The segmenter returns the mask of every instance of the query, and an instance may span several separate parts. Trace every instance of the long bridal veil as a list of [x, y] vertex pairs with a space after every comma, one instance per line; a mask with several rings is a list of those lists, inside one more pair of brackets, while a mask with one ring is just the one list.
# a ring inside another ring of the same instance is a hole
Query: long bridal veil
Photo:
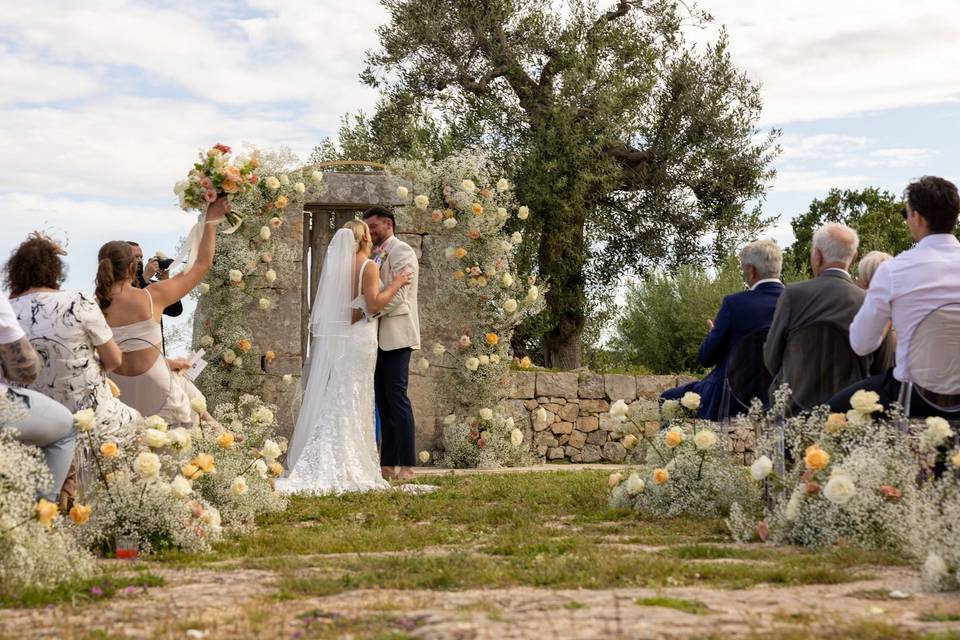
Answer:
[[334, 236], [328, 247], [317, 292], [312, 309], [310, 323], [311, 341], [308, 369], [308, 374], [302, 377], [302, 403], [287, 453], [287, 469], [292, 471], [310, 438], [312, 428], [321, 423], [320, 416], [330, 408], [329, 388], [332, 377], [342, 365], [342, 360], [350, 356], [350, 340], [353, 293], [353, 270], [356, 252], [356, 245], [353, 233], [350, 229], [340, 229]]

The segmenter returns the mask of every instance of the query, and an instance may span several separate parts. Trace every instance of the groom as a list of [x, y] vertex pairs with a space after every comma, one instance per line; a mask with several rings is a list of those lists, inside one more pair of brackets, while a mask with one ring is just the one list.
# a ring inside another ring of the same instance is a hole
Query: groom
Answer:
[[388, 208], [376, 206], [365, 211], [363, 218], [369, 227], [372, 239], [377, 248], [376, 259], [384, 285], [389, 284], [396, 273], [408, 271], [414, 275], [410, 284], [402, 288], [379, 314], [379, 347], [374, 381], [376, 405], [381, 419], [381, 470], [384, 478], [412, 479], [415, 462], [415, 429], [413, 412], [407, 393], [409, 368], [412, 351], [420, 349], [420, 335], [418, 311], [418, 288], [419, 264], [414, 249], [395, 236], [396, 226], [394, 214]]

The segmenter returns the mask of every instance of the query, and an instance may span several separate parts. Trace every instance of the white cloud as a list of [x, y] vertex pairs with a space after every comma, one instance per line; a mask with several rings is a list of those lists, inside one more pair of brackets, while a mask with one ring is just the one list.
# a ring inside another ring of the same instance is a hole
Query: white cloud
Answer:
[[833, 172], [813, 170], [800, 170], [780, 169], [771, 192], [824, 192], [832, 188], [851, 189], [861, 188], [871, 184], [871, 177], [866, 175], [845, 175]]
[[[704, 0], [700, 6], [713, 13], [718, 23], [728, 26], [734, 60], [763, 85], [765, 110], [762, 118], [769, 124], [837, 117], [885, 109], [960, 100], [960, 67], [952, 63], [960, 57], [960, 12], [946, 9], [941, 0], [915, 0], [911, 2], [860, 0], [796, 2], [792, 0]], [[716, 32], [694, 33], [694, 37], [701, 40]]]

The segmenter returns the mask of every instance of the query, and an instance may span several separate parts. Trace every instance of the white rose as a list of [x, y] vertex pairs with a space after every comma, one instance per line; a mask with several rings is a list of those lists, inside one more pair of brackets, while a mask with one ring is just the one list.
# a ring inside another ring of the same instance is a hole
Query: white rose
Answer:
[[205, 335], [200, 339], [198, 343], [201, 347], [206, 348], [212, 347], [215, 341], [213, 337], [209, 335]]
[[258, 302], [259, 308], [262, 310], [268, 310], [271, 308], [272, 304], [271, 300], [267, 298], [260, 298]]
[[750, 467], [750, 474], [752, 479], [759, 482], [769, 476], [773, 469], [773, 462], [765, 455], [756, 459]]
[[474, 182], [468, 179], [464, 179], [461, 184], [463, 190], [468, 192], [473, 193], [476, 189]]
[[207, 412], [207, 406], [205, 398], [202, 396], [197, 396], [190, 400], [191, 407], [195, 413], [202, 415]]
[[517, 301], [513, 299], [507, 299], [504, 303], [503, 307], [504, 311], [508, 313], [513, 313], [517, 311], [518, 305]]
[[506, 253], [510, 252], [513, 248], [513, 244], [506, 240], [500, 242], [500, 249], [502, 253]]
[[266, 463], [263, 459], [258, 459], [253, 463], [252, 467], [255, 472], [263, 479], [267, 479], [269, 471]]
[[505, 421], [506, 426], [511, 429], [515, 426], [515, 423], [513, 417], [508, 417]]
[[499, 355], [497, 354], [491, 354], [489, 357], [490, 363], [494, 364], [498, 364], [499, 363], [501, 359]]
[[240, 357], [236, 357], [232, 364], [234, 367], [239, 368], [243, 366], [243, 359]]
[[447, 426], [452, 426], [456, 421], [456, 415], [454, 414], [449, 414], [444, 418], [443, 423]]
[[156, 454], [149, 452], [142, 452], [135, 458], [134, 465], [134, 469], [140, 476], [146, 480], [151, 481], [158, 479], [161, 465], [160, 459]]
[[856, 494], [856, 488], [852, 480], [847, 474], [835, 472], [828, 481], [823, 490], [823, 494], [826, 499], [835, 504], [842, 505], [847, 503]]
[[266, 460], [273, 461], [281, 455], [282, 455], [282, 451], [277, 443], [270, 439], [264, 440], [264, 443], [261, 452], [263, 456]]
[[276, 271], [272, 269], [268, 269], [265, 273], [265, 279], [269, 285], [276, 281], [277, 277]]
[[921, 434], [921, 442], [928, 448], [932, 449], [941, 446], [946, 440], [954, 435], [954, 433], [949, 424], [943, 417], [930, 417], [925, 420], [926, 428]]
[[627, 478], [626, 487], [627, 493], [632, 496], [642, 492], [645, 488], [645, 482], [637, 473], [633, 473]]
[[153, 415], [146, 418], [144, 424], [146, 428], [155, 429], [162, 432], [166, 432], [168, 428], [166, 421], [161, 417], [157, 415]]
[[480, 365], [481, 365], [485, 366], [490, 364], [490, 359], [488, 355], [484, 354], [483, 354], [478, 357], [478, 358]]
[[178, 474], [174, 480], [170, 484], [171, 493], [178, 498], [183, 499], [187, 498], [193, 491], [190, 481], [181, 475]]
[[455, 218], [448, 218], [444, 220], [443, 224], [445, 228], [451, 229], [455, 228], [457, 225], [457, 219]]
[[524, 437], [522, 431], [516, 428], [511, 431], [511, 443], [515, 446], [520, 446], [523, 442]]
[[188, 450], [192, 445], [192, 439], [189, 432], [184, 428], [181, 427], [170, 430], [167, 434], [168, 439], [171, 445], [176, 448], [182, 450]]
[[478, 369], [480, 365], [480, 361], [475, 357], [469, 357], [465, 362], [465, 366], [469, 371], [474, 372]]
[[697, 448], [701, 450], [706, 450], [711, 448], [717, 443], [717, 436], [711, 429], [702, 429], [694, 436], [694, 442]]
[[404, 186], [398, 186], [396, 191], [398, 198], [405, 201], [409, 194], [409, 190]]
[[293, 189], [296, 193], [300, 194], [304, 194], [306, 189], [305, 183], [301, 182], [297, 182], [293, 185]]
[[883, 410], [883, 406], [879, 402], [879, 396], [876, 392], [863, 390], [861, 389], [854, 393], [850, 400], [851, 407], [863, 414], [869, 414]]
[[622, 422], [628, 414], [629, 408], [623, 399], [619, 399], [613, 403], [609, 410], [610, 417], [619, 422]]
[[493, 413], [492, 409], [488, 408], [481, 408], [479, 411], [479, 416], [482, 420], [489, 421], [493, 419]]
[[513, 276], [509, 273], [504, 273], [501, 277], [501, 282], [502, 286], [508, 288], [513, 286], [514, 280]]
[[533, 303], [537, 301], [539, 297], [539, 290], [537, 286], [533, 284], [529, 289], [526, 297], [528, 302]]
[[272, 234], [270, 228], [265, 225], [260, 228], [259, 237], [263, 240], [269, 240]]
[[420, 463], [426, 465], [429, 461], [431, 457], [429, 451], [424, 450], [418, 453], [418, 458]]
[[439, 343], [434, 343], [432, 350], [433, 354], [437, 357], [443, 356], [446, 351], [445, 347]]
[[665, 400], [662, 406], [663, 417], [669, 420], [675, 417], [679, 414], [680, 404], [678, 400]]
[[243, 273], [239, 270], [233, 269], [229, 271], [228, 276], [229, 281], [233, 283], [237, 283], [241, 282], [243, 278]]
[[430, 366], [430, 361], [425, 358], [420, 358], [419, 367], [420, 371], [424, 373], [427, 372]]
[[526, 220], [529, 216], [529, 209], [525, 206], [521, 206], [518, 211], [517, 217], [521, 220]]
[[429, 205], [429, 198], [425, 195], [422, 194], [415, 197], [414, 200], [415, 205], [418, 209], [425, 210]]
[[144, 442], [148, 447], [156, 449], [166, 447], [169, 443], [169, 441], [166, 433], [152, 428], [148, 428], [144, 430], [143, 437]]
[[245, 477], [241, 476], [237, 476], [231, 483], [231, 492], [236, 496], [241, 496], [247, 493], [249, 488], [247, 483]]
[[208, 294], [210, 290], [210, 288], [209, 284], [204, 282], [205, 283], [200, 283], [200, 285], [198, 285], [198, 289], [201, 294]]
[[284, 174], [283, 174], [279, 177], [279, 181], [281, 185], [285, 186], [289, 186], [290, 184], [290, 180], [288, 175]]
[[510, 184], [508, 180], [504, 178], [500, 178], [496, 184], [496, 188], [498, 192], [503, 193], [510, 189]]
[[502, 207], [497, 207], [497, 216], [499, 220], [504, 221], [509, 218], [509, 214], [506, 209]]
[[700, 395], [694, 392], [686, 392], [680, 400], [680, 404], [685, 408], [692, 412], [697, 411], [699, 408], [701, 403], [701, 399]]
[[274, 419], [274, 414], [268, 407], [260, 407], [252, 412], [251, 419], [256, 423], [262, 425], [268, 425], [273, 423]]
[[444, 254], [445, 258], [449, 260], [454, 258], [456, 254], [456, 248], [451, 246], [444, 249]]
[[513, 243], [514, 244], [520, 244], [522, 241], [522, 234], [519, 232], [515, 232], [511, 235], [511, 239]]
[[201, 516], [201, 520], [209, 528], [213, 531], [219, 531], [221, 524], [221, 517], [219, 511], [215, 508], [211, 506], [208, 506]]
[[222, 357], [223, 361], [228, 365], [233, 363], [237, 359], [237, 355], [232, 349], [228, 349], [223, 352]]
[[279, 189], [280, 185], [280, 181], [274, 176], [270, 176], [265, 179], [265, 185], [271, 190], [275, 190]]
[[311, 180], [316, 184], [320, 184], [323, 180], [323, 173], [318, 170], [314, 170], [311, 174]]
[[96, 423], [96, 415], [95, 410], [89, 408], [78, 411], [73, 415], [74, 421], [74, 425], [79, 432], [88, 432], [92, 431]]
[[292, 374], [285, 374], [282, 376], [282, 380], [286, 385], [292, 384], [293, 380], [293, 378]]

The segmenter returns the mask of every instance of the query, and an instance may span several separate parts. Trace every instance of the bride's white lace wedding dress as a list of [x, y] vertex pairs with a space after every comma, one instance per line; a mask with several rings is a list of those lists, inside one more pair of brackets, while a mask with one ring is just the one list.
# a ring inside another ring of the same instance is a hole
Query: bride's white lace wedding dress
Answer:
[[[378, 344], [378, 321], [368, 320], [361, 286], [357, 298], [352, 297], [352, 268], [355, 254], [353, 232], [341, 229], [331, 242], [312, 315], [311, 330], [314, 336], [309, 374], [305, 383], [303, 400], [288, 454], [289, 475], [277, 480], [276, 490], [283, 493], [332, 494], [387, 489], [391, 486], [382, 478], [375, 436], [373, 383]], [[364, 317], [358, 322], [350, 324], [351, 308], [364, 310]], [[369, 260], [361, 264], [359, 280], [362, 284], [362, 273]], [[346, 286], [334, 279], [346, 279]]]

